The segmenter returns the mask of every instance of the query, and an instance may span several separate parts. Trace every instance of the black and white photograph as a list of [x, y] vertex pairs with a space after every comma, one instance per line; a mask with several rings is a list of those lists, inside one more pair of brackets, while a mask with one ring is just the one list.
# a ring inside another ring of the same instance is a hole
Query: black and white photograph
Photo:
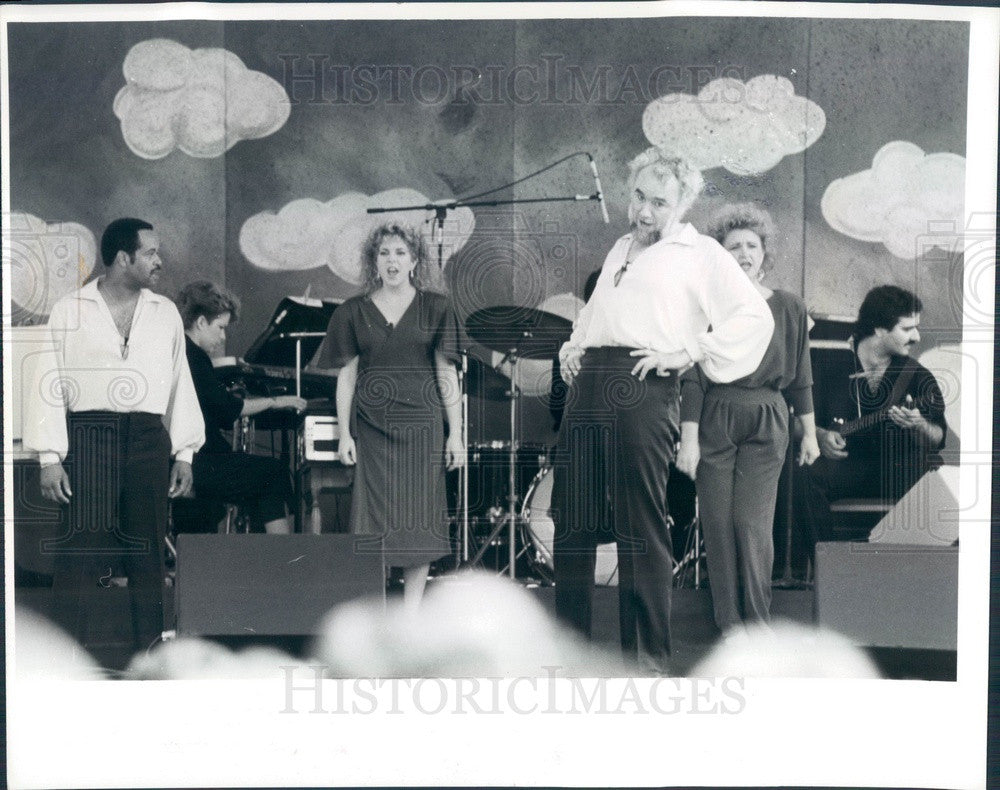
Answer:
[[7, 782], [11, 787], [420, 786], [788, 786], [986, 788], [1000, 10], [982, 7], [745, 2], [605, 3], [4, 5], [0, 6]]

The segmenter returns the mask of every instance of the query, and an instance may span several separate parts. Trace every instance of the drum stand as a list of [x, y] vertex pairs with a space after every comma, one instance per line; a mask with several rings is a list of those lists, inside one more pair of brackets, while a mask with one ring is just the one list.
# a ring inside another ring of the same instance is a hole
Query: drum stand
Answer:
[[698, 511], [698, 501], [696, 496], [695, 501], [695, 512], [691, 521], [687, 526], [687, 534], [683, 553], [680, 559], [674, 561], [673, 576], [673, 586], [678, 588], [685, 587], [690, 574], [692, 578], [694, 589], [701, 589], [701, 570], [705, 560], [704, 544], [700, 528], [700, 519]]
[[[508, 557], [508, 567], [502, 570], [508, 571], [510, 578], [514, 581], [516, 574], [515, 567], [518, 556], [516, 549], [517, 511], [518, 494], [517, 489], [517, 460], [518, 446], [516, 438], [517, 416], [517, 405], [520, 395], [518, 383], [518, 349], [514, 348], [508, 351], [499, 364], [510, 361], [511, 365], [511, 387], [509, 395], [510, 407], [510, 442], [508, 458], [508, 505], [507, 516], [497, 524], [469, 563], [474, 566], [480, 561], [488, 548], [506, 527], [508, 531], [509, 552]], [[467, 523], [467, 506], [465, 518]]]
[[469, 397], [466, 384], [468, 373], [468, 352], [464, 349], [461, 353], [460, 386], [462, 414], [462, 445], [466, 452], [465, 462], [459, 469], [459, 493], [460, 505], [459, 509], [460, 521], [459, 525], [460, 535], [459, 555], [457, 565], [468, 561], [470, 535], [469, 530], [468, 485], [469, 464], [470, 460], [468, 454], [468, 407]]

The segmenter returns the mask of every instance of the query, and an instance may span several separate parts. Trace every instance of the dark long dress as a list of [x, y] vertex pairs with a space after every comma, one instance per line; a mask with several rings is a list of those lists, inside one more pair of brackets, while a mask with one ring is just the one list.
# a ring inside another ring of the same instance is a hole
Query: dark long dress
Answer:
[[332, 315], [324, 347], [325, 366], [338, 367], [359, 356], [357, 383], [353, 401], [352, 432], [356, 442], [357, 464], [352, 501], [351, 525], [353, 534], [376, 536], [374, 540], [358, 546], [358, 550], [384, 550], [385, 564], [396, 567], [415, 567], [449, 554], [450, 548], [445, 490], [444, 409], [435, 374], [435, 352], [440, 352], [453, 362], [458, 360], [458, 326], [446, 296], [419, 291], [396, 325], [390, 324], [368, 295], [346, 300]]

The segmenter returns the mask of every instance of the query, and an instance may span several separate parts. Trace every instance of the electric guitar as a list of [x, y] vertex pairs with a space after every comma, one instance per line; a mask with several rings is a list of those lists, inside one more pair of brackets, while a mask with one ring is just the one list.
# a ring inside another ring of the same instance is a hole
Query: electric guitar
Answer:
[[[846, 421], [840, 418], [834, 418], [832, 429], [846, 439], [852, 435], [867, 431], [889, 419], [888, 413], [891, 406], [881, 410], [864, 415], [854, 420]], [[907, 394], [902, 405], [907, 408], [914, 408], [913, 398]]]

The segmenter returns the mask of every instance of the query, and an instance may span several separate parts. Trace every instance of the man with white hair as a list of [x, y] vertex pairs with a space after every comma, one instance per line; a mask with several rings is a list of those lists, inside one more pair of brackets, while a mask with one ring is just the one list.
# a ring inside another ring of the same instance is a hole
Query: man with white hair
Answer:
[[[725, 384], [751, 372], [759, 365], [774, 329], [770, 310], [729, 252], [682, 220], [703, 187], [702, 175], [686, 162], [668, 156], [654, 146], [630, 162], [630, 232], [618, 240], [606, 258], [592, 296], [580, 313], [569, 341], [560, 349], [561, 370], [570, 387], [554, 460], [553, 517], [555, 524], [554, 553], [557, 616], [589, 636], [596, 543], [614, 540], [618, 543], [620, 641], [625, 655], [651, 674], [669, 674], [672, 555], [669, 531], [666, 486], [679, 428], [679, 372], [697, 362], [711, 380]], [[613, 534], [607, 535], [604, 524], [613, 524]]]

